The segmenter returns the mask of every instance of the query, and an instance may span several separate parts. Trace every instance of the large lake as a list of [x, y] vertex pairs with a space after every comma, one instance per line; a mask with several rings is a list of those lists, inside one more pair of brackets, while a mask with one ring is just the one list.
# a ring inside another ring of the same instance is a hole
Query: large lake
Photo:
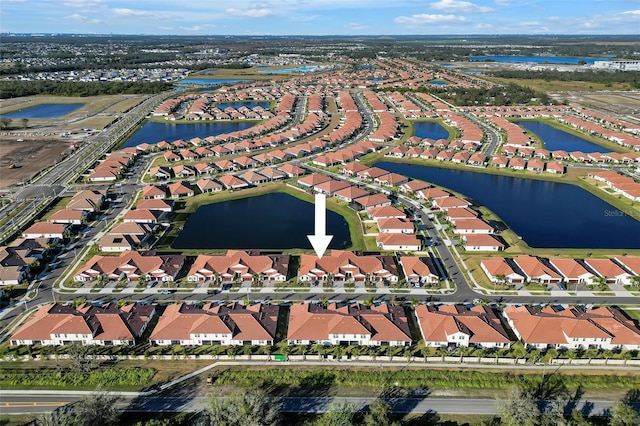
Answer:
[[130, 147], [145, 143], [154, 144], [163, 140], [170, 142], [180, 139], [187, 140], [197, 137], [201, 138], [223, 134], [246, 129], [255, 126], [257, 122], [247, 121], [230, 121], [231, 122], [195, 123], [177, 123], [147, 122], [129, 139], [125, 143], [122, 148]]
[[[171, 246], [180, 249], [220, 249], [224, 248], [241, 249], [289, 249], [294, 248], [311, 249], [311, 245], [306, 236], [314, 233], [314, 204], [306, 202], [285, 193], [270, 193], [264, 195], [200, 206], [188, 219], [183, 229]], [[343, 217], [334, 212], [327, 210], [327, 234], [334, 236], [328, 248], [345, 249], [351, 246], [351, 242], [348, 224]]]
[[441, 139], [448, 139], [449, 135], [448, 131], [442, 126], [438, 122], [426, 121], [412, 121], [415, 131], [415, 135], [423, 139], [428, 138], [436, 140]]
[[487, 61], [498, 62], [519, 63], [524, 62], [558, 64], [577, 64], [581, 61], [583, 61], [587, 64], [593, 64], [595, 60], [603, 60], [604, 58], [573, 57], [555, 56], [501, 56], [499, 55], [495, 56], [473, 56], [469, 57], [469, 61]]
[[515, 233], [523, 238], [531, 247], [546, 248], [580, 248], [635, 249], [640, 248], [640, 222], [624, 214], [614, 207], [588, 192], [574, 185], [529, 179], [494, 175], [483, 173], [387, 162], [381, 162], [374, 165], [386, 170], [439, 185], [463, 194], [478, 204], [485, 206], [497, 214]]
[[7, 118], [56, 118], [61, 117], [85, 105], [84, 103], [75, 103], [73, 104], [44, 104], [22, 109], [5, 114], [0, 115], [0, 117]]
[[545, 123], [537, 121], [517, 121], [516, 124], [534, 133], [544, 142], [545, 148], [552, 151], [557, 150], [563, 150], [569, 152], [576, 151], [580, 151], [584, 153], [601, 152], [599, 153], [611, 152], [611, 150], [590, 142], [577, 136], [555, 128]]

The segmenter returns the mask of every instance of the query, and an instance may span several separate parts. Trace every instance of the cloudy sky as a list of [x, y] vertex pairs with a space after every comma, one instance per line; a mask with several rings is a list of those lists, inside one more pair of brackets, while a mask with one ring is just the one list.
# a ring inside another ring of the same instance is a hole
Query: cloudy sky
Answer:
[[23, 33], [174, 34], [187, 35], [322, 35], [443, 34], [640, 34], [640, 0], [358, 0], [268, 0], [262, 1], [224, 0], [0, 0], [0, 31]]

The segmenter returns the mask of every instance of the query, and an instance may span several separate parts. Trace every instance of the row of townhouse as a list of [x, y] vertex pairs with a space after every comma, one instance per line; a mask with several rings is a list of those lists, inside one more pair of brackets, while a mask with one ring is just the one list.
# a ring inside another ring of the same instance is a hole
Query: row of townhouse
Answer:
[[640, 273], [640, 257], [634, 256], [619, 256], [612, 258], [589, 258], [583, 259], [561, 258], [542, 258], [526, 255], [521, 255], [513, 258], [504, 258], [498, 257], [481, 260], [481, 268], [492, 282], [501, 282], [514, 284], [518, 283], [533, 282], [547, 284], [559, 283], [576, 284], [582, 283], [589, 284], [595, 284], [603, 281], [609, 284], [619, 284], [628, 285], [638, 280]]
[[402, 146], [394, 147], [385, 155], [391, 157], [401, 158], [407, 156], [407, 157], [427, 159], [435, 159], [441, 161], [449, 161], [454, 163], [471, 165], [476, 166], [485, 166], [488, 160], [486, 155], [475, 151], [479, 145], [469, 142], [465, 144], [459, 141], [454, 141], [447, 144], [451, 146], [455, 145], [457, 149], [463, 149], [463, 145], [471, 149], [471, 151], [462, 151], [440, 150], [433, 148], [428, 148], [424, 149], [420, 147], [416, 147], [410, 148]]
[[599, 124], [576, 117], [565, 115], [557, 119], [560, 121], [580, 130], [585, 131], [591, 134], [601, 137], [630, 149], [640, 151], [640, 138], [627, 134], [623, 132], [610, 129]]
[[135, 162], [138, 152], [135, 148], [131, 148], [113, 152], [107, 154], [105, 158], [93, 169], [85, 176], [90, 182], [111, 182], [120, 179], [129, 167]]
[[287, 131], [263, 137], [264, 134], [278, 130], [287, 124], [290, 120], [294, 105], [296, 100], [295, 96], [287, 93], [280, 98], [276, 106], [276, 115], [270, 118], [265, 122], [249, 128], [236, 131], [227, 134], [223, 134], [201, 138], [193, 138], [188, 142], [181, 140], [173, 141], [175, 142], [160, 141], [155, 144], [141, 144], [135, 147], [135, 150], [145, 152], [157, 150], [165, 151], [172, 150], [178, 150], [192, 146], [199, 147], [239, 140], [254, 138], [253, 145], [266, 146], [284, 142], [296, 137], [299, 133], [292, 131]]
[[100, 209], [106, 198], [106, 190], [81, 190], [75, 194], [63, 209], [58, 210], [50, 215], [47, 220], [37, 221], [22, 232], [21, 238], [17, 239], [6, 246], [0, 246], [0, 285], [15, 285], [31, 278], [32, 270], [31, 266], [45, 259], [51, 248], [56, 246], [66, 237], [68, 232], [74, 227], [84, 225], [92, 214]]
[[[321, 128], [327, 117], [323, 114], [319, 115], [312, 113], [307, 115], [304, 122], [291, 127], [286, 131], [263, 137], [252, 139], [245, 139], [235, 142], [221, 143], [211, 148], [205, 147], [201, 140], [196, 141], [198, 148], [194, 150], [188, 149], [189, 144], [184, 141], [179, 140], [173, 142], [170, 146], [172, 150], [167, 151], [163, 154], [165, 161], [170, 162], [182, 161], [183, 160], [192, 161], [207, 157], [222, 157], [226, 156], [250, 153], [256, 151], [276, 147], [283, 144], [287, 144], [296, 140], [306, 137]], [[283, 156], [278, 157], [274, 155], [272, 158], [278, 161], [285, 161], [284, 153]], [[318, 147], [314, 145], [308, 148], [313, 149]], [[241, 168], [247, 165], [238, 164]], [[194, 141], [192, 138], [191, 142], [193, 145]], [[260, 162], [264, 163], [266, 161], [262, 160]], [[294, 154], [291, 158], [295, 158]]]
[[[354, 208], [367, 211], [374, 208], [391, 206], [392, 202], [388, 196], [381, 193], [371, 193], [365, 189], [352, 184], [346, 181], [334, 179], [328, 176], [319, 174], [311, 174], [298, 180], [298, 185], [306, 189], [332, 196], [350, 203]], [[377, 246], [384, 250], [419, 251], [423, 245], [414, 233], [413, 223], [405, 219], [386, 220], [385, 224], [389, 228], [380, 228], [380, 232], [376, 238]], [[405, 183], [410, 180], [403, 176], [376, 168], [368, 168], [358, 163], [351, 163], [343, 167], [343, 170], [354, 170], [360, 166], [365, 167], [358, 176], [362, 179], [372, 181], [378, 185], [390, 187]], [[381, 220], [390, 218], [377, 218], [378, 226]]]
[[[307, 345], [408, 346], [421, 339], [427, 347], [444, 347], [508, 348], [513, 342], [501, 319], [500, 314], [516, 336], [527, 348], [550, 349], [640, 350], [640, 330], [616, 307], [591, 308], [548, 306], [541, 308], [529, 306], [508, 306], [500, 312], [489, 307], [447, 304], [439, 305], [419, 305], [412, 311], [402, 306], [383, 303], [369, 306], [358, 303], [321, 305], [313, 303], [298, 303], [289, 307], [289, 315], [280, 315], [281, 306], [268, 304], [241, 305], [236, 302], [228, 305], [207, 303], [202, 306], [180, 303], [168, 305], [149, 336], [149, 343], [160, 346], [177, 345], [189, 346], [212, 345], [240, 346], [245, 345], [273, 345], [279, 318], [288, 317], [286, 340], [289, 345]], [[154, 305], [135, 303], [119, 308], [113, 304], [95, 305], [85, 303], [77, 308], [56, 304], [45, 305], [30, 317], [10, 338], [11, 345], [62, 345], [76, 343], [87, 345], [129, 345], [137, 342], [156, 314]], [[411, 336], [408, 316], [414, 316], [420, 336]]]
[[521, 127], [501, 117], [495, 116], [490, 116], [486, 119], [501, 131], [506, 132], [505, 145], [516, 147], [529, 147], [533, 142], [532, 140]]
[[585, 119], [614, 128], [614, 129], [636, 134], [636, 135], [640, 133], [640, 126], [637, 124], [629, 122], [613, 116], [603, 114], [599, 112], [585, 108], [583, 106], [576, 104], [572, 104], [571, 107], [576, 114]]
[[550, 151], [544, 148], [518, 147], [506, 145], [501, 148], [501, 154], [508, 157], [519, 157], [527, 159], [532, 158], [539, 160], [545, 160], [552, 159], [558, 161], [570, 161], [582, 163], [607, 163], [628, 164], [636, 162], [640, 162], [640, 153], [618, 153], [614, 152], [600, 153], [596, 152], [586, 153], [579, 151], [568, 152], [563, 150], [558, 150]]
[[624, 176], [617, 172], [613, 171], [593, 171], [588, 174], [589, 177], [605, 183], [608, 188], [612, 189], [614, 193], [619, 194], [634, 201], [640, 201], [640, 183], [636, 182], [632, 177]]
[[369, 140], [375, 142], [387, 142], [399, 136], [401, 132], [401, 128], [396, 116], [391, 112], [388, 109], [383, 100], [381, 100], [377, 94], [368, 90], [362, 91], [362, 93], [371, 109], [376, 115], [378, 125], [375, 131], [368, 136]]
[[[495, 251], [504, 250], [505, 244], [494, 236], [495, 230], [492, 226], [480, 218], [478, 212], [472, 208], [469, 201], [453, 196], [448, 192], [432, 186], [425, 182], [416, 180], [402, 182], [398, 187], [398, 191], [428, 202], [432, 208], [443, 212], [445, 219], [451, 223], [454, 233], [459, 235], [466, 251]], [[362, 169], [360, 163], [343, 167], [342, 172], [346, 174], [355, 175], [359, 173], [364, 177], [364, 173], [378, 174], [376, 168]]]
[[494, 155], [491, 160], [491, 166], [499, 168], [509, 168], [513, 170], [525, 170], [535, 172], [541, 172], [545, 171], [549, 173], [563, 175], [566, 171], [566, 166], [559, 162], [547, 162], [535, 159], [526, 160], [522, 158], [514, 158], [498, 155]]
[[55, 244], [54, 239], [46, 238], [18, 238], [10, 243], [6, 246], [0, 246], [0, 286], [9, 285], [17, 285], [30, 279], [32, 266], [36, 262], [40, 261], [46, 257], [49, 251], [51, 246]]
[[208, 108], [194, 102], [189, 111], [183, 118], [188, 121], [205, 120], [227, 121], [232, 120], [257, 120], [274, 118], [275, 114], [270, 111], [265, 109], [259, 105], [252, 108], [246, 106], [242, 106], [236, 109], [236, 108], [230, 106], [222, 109], [216, 107]]
[[143, 279], [161, 282], [171, 282], [175, 280], [185, 264], [186, 257], [181, 255], [156, 255], [154, 251], [130, 251], [126, 250], [115, 256], [94, 255], [77, 270], [73, 277], [73, 281], [83, 283], [103, 279], [110, 281], [116, 281], [123, 280], [128, 282], [139, 281]]
[[[374, 285], [387, 285], [398, 282], [400, 278], [399, 269], [410, 284], [431, 284], [436, 283], [443, 278], [434, 258], [424, 257], [400, 256], [397, 264], [391, 255], [365, 255], [359, 252], [332, 250], [320, 258], [314, 255], [301, 255], [298, 262], [299, 266], [297, 277], [299, 281], [316, 285], [321, 283], [338, 284], [347, 282]], [[256, 251], [229, 250], [225, 255], [198, 255], [186, 275], [187, 282], [210, 282], [220, 286], [236, 282], [248, 282], [259, 284], [265, 281], [272, 282], [283, 282], [291, 278], [289, 268], [291, 256], [279, 254], [262, 254]], [[77, 270], [73, 279], [78, 282], [88, 282], [101, 276], [110, 281], [120, 280], [137, 281], [142, 275], [151, 280], [170, 282], [175, 280], [185, 263], [186, 257], [177, 255], [157, 255], [152, 251], [143, 252], [125, 251], [116, 256], [107, 256], [95, 255]]]
[[[197, 193], [210, 193], [225, 190], [237, 190], [270, 182], [299, 176], [305, 174], [306, 170], [294, 165], [289, 162], [279, 167], [266, 167], [262, 169], [252, 170], [248, 170], [243, 173], [232, 174], [228, 173], [212, 177], [203, 177], [194, 182], [184, 181], [173, 182], [169, 184], [162, 184], [146, 185], [142, 190], [142, 195], [143, 199], [148, 199], [163, 200], [169, 198], [177, 199], [177, 198], [194, 196]], [[156, 217], [152, 222], [158, 222]]]
[[[462, 151], [460, 150], [471, 152], [477, 151], [481, 146], [481, 141], [477, 141], [457, 139], [450, 141], [446, 139], [440, 139], [436, 140], [431, 138], [422, 138], [415, 136], [411, 136], [404, 144], [411, 148], [402, 147], [400, 150], [394, 150], [392, 156], [402, 157], [398, 154], [403, 154], [409, 157], [418, 157], [423, 153], [432, 153], [431, 158], [434, 158], [440, 150], [455, 151]], [[429, 150], [425, 152], [425, 150], [420, 151], [419, 148], [425, 148]]]

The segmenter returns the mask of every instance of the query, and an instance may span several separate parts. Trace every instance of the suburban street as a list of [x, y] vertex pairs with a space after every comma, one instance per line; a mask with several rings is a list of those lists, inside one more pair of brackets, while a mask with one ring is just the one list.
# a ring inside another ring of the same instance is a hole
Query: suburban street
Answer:
[[[493, 399], [435, 397], [426, 396], [424, 397], [394, 398], [388, 399], [394, 412], [418, 414], [430, 413], [451, 414], [481, 414], [490, 415], [497, 414], [497, 401]], [[3, 396], [0, 405], [0, 411], [4, 414], [28, 414], [49, 412], [58, 407], [78, 401], [84, 396], [80, 392], [54, 392], [38, 391], [36, 392], [12, 392]], [[189, 411], [194, 412], [202, 410], [206, 405], [208, 397], [188, 395], [184, 396], [140, 396], [134, 393], [120, 393], [122, 399], [118, 405], [121, 410], [144, 412], [168, 412]], [[316, 397], [284, 397], [279, 399], [283, 412], [313, 413], [327, 412], [332, 406], [346, 402], [361, 410], [365, 410], [374, 399], [370, 397]], [[605, 412], [611, 408], [614, 401], [585, 400], [569, 401], [573, 409], [586, 411], [592, 415]]]

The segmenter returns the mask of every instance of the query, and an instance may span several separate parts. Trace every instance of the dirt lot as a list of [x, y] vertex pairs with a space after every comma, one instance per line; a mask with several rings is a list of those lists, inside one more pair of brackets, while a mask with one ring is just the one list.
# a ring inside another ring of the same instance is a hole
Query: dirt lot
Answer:
[[[29, 119], [27, 129], [20, 128], [19, 120], [14, 120], [12, 127], [0, 134], [0, 191], [6, 190], [13, 185], [32, 176], [40, 170], [56, 162], [74, 141], [81, 141], [89, 136], [85, 129], [94, 129], [99, 131], [119, 116], [140, 103], [147, 96], [141, 95], [117, 95], [113, 96], [75, 97], [37, 96], [4, 100], [0, 110], [0, 114], [41, 104], [83, 103], [82, 107], [62, 117], [46, 119], [40, 118]], [[71, 133], [70, 137], [62, 137], [61, 133]], [[8, 168], [13, 163], [16, 168]]]
[[[0, 191], [7, 189], [19, 182], [34, 175], [38, 171], [56, 162], [64, 151], [69, 147], [70, 141], [56, 138], [47, 138], [47, 139], [32, 137], [33, 138], [24, 137], [24, 142], [17, 142], [15, 138], [2, 137], [0, 140]], [[15, 168], [9, 169], [10, 164], [15, 164]]]

